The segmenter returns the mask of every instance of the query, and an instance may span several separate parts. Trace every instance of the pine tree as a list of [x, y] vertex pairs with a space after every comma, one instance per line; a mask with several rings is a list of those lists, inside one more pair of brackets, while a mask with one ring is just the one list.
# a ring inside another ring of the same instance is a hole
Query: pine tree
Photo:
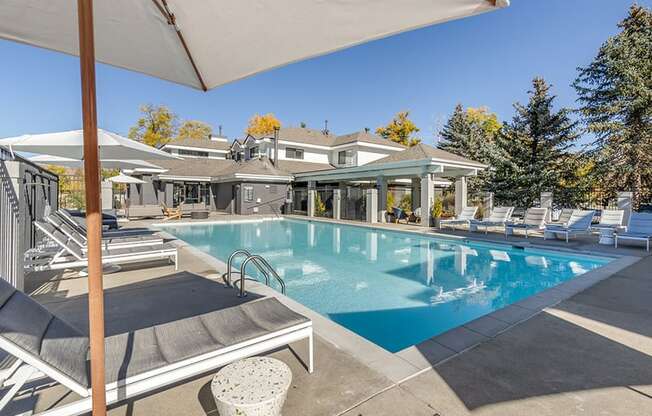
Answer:
[[493, 154], [490, 188], [494, 191], [499, 200], [510, 202], [518, 206], [529, 207], [539, 198], [541, 191], [553, 191], [558, 185], [568, 169], [565, 161], [572, 155], [568, 151], [578, 137], [577, 130], [577, 123], [571, 120], [569, 116], [570, 110], [563, 108], [557, 111], [552, 107], [556, 97], [550, 94], [550, 86], [541, 78], [534, 78], [527, 105], [514, 104], [516, 113], [511, 122], [506, 122], [496, 140], [496, 150]]
[[[438, 143], [438, 148], [463, 157], [489, 165], [494, 159], [496, 135], [501, 126], [494, 114], [490, 113], [485, 109], [470, 109], [464, 110], [462, 104], [457, 104], [453, 113], [440, 133], [440, 139]], [[491, 176], [489, 171], [482, 171], [475, 177], [469, 177], [468, 184], [470, 192], [475, 193], [486, 189]], [[497, 128], [487, 128], [488, 125], [497, 126]]]
[[652, 10], [638, 5], [632, 5], [627, 16], [619, 25], [621, 32], [607, 40], [600, 48], [597, 55], [589, 65], [578, 69], [579, 74], [573, 85], [578, 93], [581, 113], [588, 129], [596, 137], [594, 153], [598, 164], [595, 171], [600, 172], [601, 186], [607, 191], [630, 190], [634, 192], [634, 204], [638, 205], [642, 199], [651, 195], [652, 181]]

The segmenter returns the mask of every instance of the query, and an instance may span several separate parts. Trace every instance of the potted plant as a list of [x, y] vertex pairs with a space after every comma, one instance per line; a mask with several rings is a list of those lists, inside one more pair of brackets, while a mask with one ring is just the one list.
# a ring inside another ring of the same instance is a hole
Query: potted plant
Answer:
[[439, 228], [440, 224], [440, 222], [443, 212], [443, 201], [438, 196], [434, 201], [431, 211], [431, 216], [432, 220], [431, 225], [434, 225], [434, 227]]

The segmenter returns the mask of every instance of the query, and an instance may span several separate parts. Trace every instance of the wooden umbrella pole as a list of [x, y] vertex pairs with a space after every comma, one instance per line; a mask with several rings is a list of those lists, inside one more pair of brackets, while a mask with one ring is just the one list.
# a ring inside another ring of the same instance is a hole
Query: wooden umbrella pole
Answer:
[[104, 301], [102, 275], [101, 246], [102, 220], [100, 195], [100, 172], [97, 127], [94, 38], [92, 0], [78, 0], [79, 45], [81, 77], [84, 149], [84, 167], [85, 181], [87, 237], [89, 320], [92, 399], [93, 416], [102, 416], [106, 414], [104, 330]]

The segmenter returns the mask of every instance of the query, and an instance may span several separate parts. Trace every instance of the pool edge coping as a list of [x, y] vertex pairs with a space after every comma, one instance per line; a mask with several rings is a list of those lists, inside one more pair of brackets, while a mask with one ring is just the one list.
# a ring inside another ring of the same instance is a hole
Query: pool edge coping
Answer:
[[[610, 254], [612, 261], [594, 270], [528, 297], [520, 301], [502, 308], [395, 353], [390, 352], [348, 329], [300, 303], [261, 283], [248, 280], [248, 290], [261, 295], [275, 297], [288, 307], [312, 320], [315, 332], [333, 346], [346, 352], [356, 359], [398, 385], [483, 343], [488, 341], [539, 314], [547, 308], [558, 304], [566, 300], [643, 259], [643, 257]], [[157, 230], [164, 239], [169, 239], [176, 247], [186, 249], [216, 269], [218, 275], [209, 278], [220, 278], [227, 269], [227, 264], [222, 261], [163, 230]], [[482, 333], [472, 327], [483, 319], [492, 319], [504, 323], [503, 327], [493, 333]], [[477, 342], [463, 342], [461, 348], [453, 348], [445, 339], [465, 330], [467, 339], [470, 331]], [[447, 352], [436, 359], [424, 356], [418, 346], [443, 349]], [[221, 221], [218, 224], [262, 222], [266, 219]], [[405, 232], [421, 235], [433, 235], [423, 232], [405, 230]], [[193, 222], [185, 225], [207, 224], [210, 222]], [[511, 312], [513, 319], [503, 317]], [[368, 226], [367, 228], [385, 229]], [[459, 240], [467, 239], [459, 236]], [[283, 218], [270, 218], [276, 220]]]

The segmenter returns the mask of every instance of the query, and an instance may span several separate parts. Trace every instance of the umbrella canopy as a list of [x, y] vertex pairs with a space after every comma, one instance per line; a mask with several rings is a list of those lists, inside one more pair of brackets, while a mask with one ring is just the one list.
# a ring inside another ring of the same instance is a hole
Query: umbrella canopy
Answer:
[[[0, 4], [0, 38], [80, 56], [83, 133], [83, 148], [70, 147], [76, 153], [36, 152], [80, 159], [83, 149], [84, 161], [88, 240], [88, 272], [90, 356], [93, 415], [106, 415], [104, 352], [104, 307], [102, 273], [102, 234], [99, 159], [126, 159], [123, 155], [111, 156], [105, 154], [97, 127], [95, 62], [99, 61], [205, 90], [276, 67], [401, 32], [476, 14], [509, 5], [509, 0], [300, 0], [263, 0], [249, 1], [201, 0], [77, 0], [76, 4], [70, 0], [3, 0]], [[129, 159], [159, 159], [156, 157], [139, 155], [139, 148], [133, 147]]]
[[[152, 163], [142, 160], [113, 160], [109, 159], [107, 160], [101, 160], [101, 166], [105, 169], [137, 169], [141, 168], [145, 169], [166, 170]], [[28, 159], [33, 163], [54, 165], [73, 168], [79, 168], [83, 166], [83, 161], [64, 157], [48, 155], [37, 155]]]
[[[27, 135], [4, 139], [0, 139], [0, 145], [8, 146], [13, 151], [19, 151], [56, 156], [78, 160], [82, 160], [84, 148], [83, 129], [63, 132]], [[141, 160], [146, 159], [151, 160], [180, 159], [168, 153], [104, 130], [98, 129], [99, 160]]]
[[[340, 1], [306, 0], [242, 1], [210, 0], [94, 0], [96, 61], [140, 72], [178, 83], [205, 90], [267, 70], [398, 33], [489, 11], [508, 5], [510, 0], [344, 0]], [[3, 0], [0, 4], [0, 37], [74, 55], [79, 55], [76, 1], [67, 0]]]
[[128, 184], [142, 184], [146, 183], [146, 182], [137, 178], [121, 173], [119, 175], [112, 177], [111, 177], [106, 180], [113, 182], [113, 183]]

